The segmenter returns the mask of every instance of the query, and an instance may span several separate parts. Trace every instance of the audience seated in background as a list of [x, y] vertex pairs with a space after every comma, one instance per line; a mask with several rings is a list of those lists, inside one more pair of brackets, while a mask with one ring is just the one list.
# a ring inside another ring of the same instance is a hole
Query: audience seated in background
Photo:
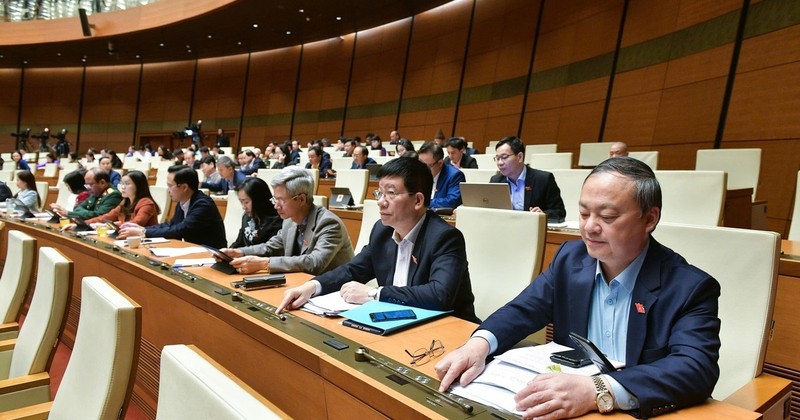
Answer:
[[65, 175], [63, 181], [67, 186], [71, 194], [71, 195], [68, 199], [67, 209], [73, 209], [84, 201], [90, 196], [91, 192], [87, 190], [85, 183], [85, 178], [86, 170], [82, 169], [78, 169]]
[[207, 180], [201, 184], [201, 188], [207, 188], [211, 191], [221, 195], [226, 195], [228, 191], [237, 188], [247, 177], [243, 174], [235, 170], [235, 163], [230, 157], [222, 155], [218, 157], [216, 161], [217, 172], [219, 175], [220, 179], [215, 182]]
[[426, 164], [432, 174], [434, 182], [434, 187], [430, 204], [430, 208], [456, 208], [462, 204], [462, 200], [460, 187], [460, 183], [465, 181], [465, 175], [459, 170], [451, 165], [444, 165], [444, 152], [442, 147], [432, 142], [426, 142], [419, 148], [418, 155], [419, 160]]
[[447, 151], [448, 157], [445, 158], [444, 162], [457, 168], [467, 168], [478, 169], [478, 165], [476, 159], [466, 153], [467, 143], [462, 137], [453, 137], [448, 140], [447, 147]]
[[321, 148], [317, 146], [314, 146], [308, 149], [308, 157], [309, 161], [304, 168], [309, 169], [318, 169], [320, 178], [331, 178], [335, 176], [335, 172], [332, 171], [331, 165], [331, 161], [323, 158], [323, 153]]
[[55, 203], [51, 204], [51, 209], [63, 217], [64, 216], [75, 217], [86, 220], [109, 212], [119, 204], [122, 198], [119, 192], [111, 186], [109, 175], [105, 170], [98, 168], [93, 168], [85, 173], [84, 178], [85, 185], [90, 189], [91, 193], [87, 199], [76, 206], [73, 210], [69, 212]]
[[402, 138], [397, 141], [395, 148], [395, 153], [397, 157], [402, 156], [409, 151], [414, 152], [415, 148], [413, 144], [407, 139]]
[[525, 146], [520, 139], [514, 136], [502, 138], [496, 145], [496, 154], [494, 159], [500, 173], [491, 178], [489, 182], [498, 183], [505, 183], [509, 185], [512, 204], [514, 210], [526, 210], [534, 212], [543, 212], [547, 214], [548, 219], [562, 220], [567, 215], [558, 186], [552, 173], [531, 168], [524, 163]]
[[367, 147], [363, 146], [355, 146], [353, 153], [353, 162], [350, 169], [366, 169], [367, 164], [376, 164], [376, 161], [368, 156], [368, 151]]
[[343, 150], [345, 151], [343, 157], [353, 157], [354, 148], [360, 145], [356, 140], [348, 138], [345, 141]]
[[502, 353], [530, 334], [552, 323], [555, 343], [575, 347], [568, 335], [573, 332], [588, 338], [609, 358], [625, 363], [625, 369], [593, 377], [561, 373], [540, 374], [516, 394], [517, 409], [525, 412], [525, 418], [548, 416], [555, 418], [576, 417], [590, 411], [634, 410], [635, 415], [644, 418], [703, 402], [709, 398], [719, 377], [720, 320], [717, 316], [720, 287], [717, 281], [650, 236], [660, 220], [661, 190], [652, 170], [643, 163], [628, 157], [607, 159], [593, 170], [583, 184], [580, 200], [580, 230], [582, 241], [568, 241], [559, 248], [549, 268], [535, 279], [515, 298], [486, 319], [467, 342], [437, 363], [434, 369], [441, 380], [440, 391], [445, 391], [459, 376], [461, 385], [467, 385], [482, 372], [488, 355]]
[[226, 244], [226, 239], [223, 221], [217, 208], [212, 199], [198, 190], [199, 183], [196, 171], [186, 166], [173, 166], [168, 169], [167, 182], [167, 187], [171, 200], [176, 203], [175, 214], [171, 220], [161, 224], [146, 227], [130, 222], [122, 223], [118, 238], [123, 239], [130, 236], [153, 237], [163, 237], [169, 239], [176, 239], [217, 248], [223, 248]]
[[283, 222], [271, 202], [273, 198], [267, 183], [263, 179], [251, 177], [243, 182], [237, 189], [238, 197], [244, 212], [241, 225], [237, 239], [229, 246], [233, 248], [240, 248], [263, 243], [269, 240], [279, 232]]
[[15, 169], [20, 170], [26, 170], [30, 171], [31, 169], [27, 161], [23, 159], [23, 154], [18, 151], [14, 151], [12, 154], [12, 160], [16, 162], [16, 164]]
[[618, 142], [614, 142], [611, 146], [609, 150], [609, 158], [618, 157], [624, 157], [629, 155], [628, 150], [626, 143], [619, 141]]
[[216, 169], [216, 158], [208, 154], [200, 159], [200, 168], [203, 173], [205, 177], [205, 182], [214, 183], [219, 183], [221, 178], [219, 174]]
[[[372, 300], [377, 300], [437, 310], [453, 310], [456, 316], [476, 323], [464, 238], [460, 232], [428, 209], [433, 182], [429, 169], [417, 159], [401, 157], [388, 162], [379, 169], [379, 187], [376, 193], [381, 220], [375, 223], [370, 235], [369, 242], [355, 258], [335, 270], [317, 276], [303, 285], [287, 290], [276, 312], [299, 308], [311, 297], [339, 290], [346, 301], [360, 304]], [[378, 287], [373, 288], [364, 284], [373, 278], [377, 279]]]
[[240, 167], [238, 171], [247, 176], [249, 176], [257, 173], [258, 169], [264, 169], [268, 167], [263, 160], [259, 157], [256, 154], [253, 150], [247, 150], [242, 152], [243, 158], [243, 162], [240, 162]]
[[[39, 212], [40, 206], [42, 205], [40, 197], [37, 190], [35, 177], [29, 170], [19, 170], [16, 175], [16, 184], [19, 189], [18, 193], [14, 197], [20, 200], [25, 206], [27, 210], [26, 212], [34, 213]], [[16, 209], [19, 210], [26, 210], [24, 209]]]
[[276, 157], [279, 161], [272, 165], [272, 169], [282, 169], [291, 165], [292, 165], [292, 153], [290, 150], [290, 145], [284, 144], [276, 148]]
[[370, 140], [370, 149], [373, 150], [379, 150], [381, 151], [380, 155], [386, 157], [387, 153], [386, 149], [382, 146], [382, 142], [381, 138], [377, 135], [374, 135]]
[[222, 251], [235, 259], [230, 263], [240, 273], [247, 274], [264, 270], [268, 272], [306, 272], [312, 274], [321, 274], [348, 262], [353, 256], [353, 248], [347, 231], [342, 221], [334, 214], [325, 208], [313, 203], [314, 182], [312, 177], [305, 169], [294, 166], [283, 169], [271, 182], [274, 194], [271, 201], [280, 217], [284, 219], [281, 230], [265, 243], [239, 248], [227, 248]]
[[99, 168], [105, 170], [109, 175], [110, 183], [113, 188], [117, 188], [118, 185], [121, 179], [121, 175], [117, 172], [113, 170], [112, 165], [112, 161], [110, 157], [102, 157], [99, 161]]
[[123, 176], [118, 186], [118, 190], [123, 198], [119, 205], [109, 212], [85, 221], [86, 223], [93, 224], [99, 224], [105, 221], [110, 221], [119, 226], [126, 222], [131, 222], [141, 226], [150, 226], [158, 223], [158, 216], [160, 209], [153, 199], [150, 192], [147, 176], [140, 171], [133, 170]]

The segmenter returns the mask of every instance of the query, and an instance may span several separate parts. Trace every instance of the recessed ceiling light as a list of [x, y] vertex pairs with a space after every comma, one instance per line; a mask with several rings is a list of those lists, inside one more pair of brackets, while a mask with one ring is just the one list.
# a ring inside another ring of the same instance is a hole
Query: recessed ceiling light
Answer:
[[82, 58], [81, 61], [85, 63], [87, 61], [86, 58]]
[[56, 55], [59, 57], [60, 57], [63, 55], [59, 52], [58, 51]]
[[306, 17], [305, 19], [308, 23], [311, 19], [310, 17]]
[[208, 39], [212, 39], [213, 37], [210, 33], [207, 37]]
[[188, 48], [187, 53], [191, 53], [192, 51], [193, 50], [189, 49]]
[[23, 64], [28, 64], [28, 61], [27, 60], [23, 60]]
[[257, 28], [260, 26], [256, 23], [255, 22], [252, 26], [254, 27], [252, 28]]
[[188, 49], [192, 48], [190, 46], [190, 45], [187, 44], [186, 47]]
[[160, 47], [164, 47], [165, 45], [163, 42], [159, 44]]
[[141, 57], [141, 55], [140, 54], [136, 54], [135, 57], [135, 58], [140, 59]]
[[237, 44], [238, 45], [240, 46], [243, 45], [242, 41], [238, 41]]
[[304, 13], [304, 9], [299, 9], [299, 11], [298, 9], [299, 13]]
[[4, 55], [0, 55], [0, 59], [4, 58]]
[[337, 21], [341, 21], [342, 19], [342, 17], [341, 16], [337, 16], [336, 19]]
[[286, 34], [289, 35], [293, 32], [290, 31], [286, 31]]

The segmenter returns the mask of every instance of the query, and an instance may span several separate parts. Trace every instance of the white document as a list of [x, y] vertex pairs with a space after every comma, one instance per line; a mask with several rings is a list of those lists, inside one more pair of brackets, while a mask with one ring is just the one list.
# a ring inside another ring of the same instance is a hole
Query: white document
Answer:
[[339, 291], [335, 291], [328, 294], [314, 297], [301, 307], [302, 310], [321, 316], [338, 316], [339, 313], [358, 307], [359, 305], [345, 302]]
[[191, 267], [196, 267], [208, 265], [212, 265], [217, 261], [212, 257], [210, 258], [184, 259], [176, 259], [173, 265], [174, 268]]
[[[165, 238], [161, 237], [154, 238], [142, 238], [141, 245], [147, 245], [151, 244], [166, 243], [170, 241]], [[126, 240], [116, 240], [112, 243], [119, 247], [124, 247], [127, 245]]]
[[201, 253], [209, 253], [208, 249], [198, 246], [192, 246], [194, 247], [173, 248], [169, 247], [155, 248], [149, 248], [152, 254], [157, 257], [176, 257], [190, 254]]

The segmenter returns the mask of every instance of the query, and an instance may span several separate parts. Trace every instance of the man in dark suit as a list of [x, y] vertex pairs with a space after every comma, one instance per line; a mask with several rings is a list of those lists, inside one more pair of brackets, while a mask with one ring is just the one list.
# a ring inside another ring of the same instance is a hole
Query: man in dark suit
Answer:
[[461, 137], [453, 137], [448, 140], [447, 147], [447, 152], [448, 156], [444, 160], [445, 164], [451, 165], [457, 168], [465, 168], [478, 169], [478, 165], [476, 159], [467, 154], [467, 142]]
[[235, 163], [230, 157], [223, 155], [218, 158], [216, 162], [217, 171], [220, 177], [220, 179], [216, 182], [208, 180], [201, 184], [201, 188], [208, 188], [209, 190], [218, 194], [225, 195], [231, 190], [236, 188], [243, 183], [246, 177], [243, 173], [235, 170]]
[[430, 170], [434, 180], [435, 187], [432, 193], [432, 197], [430, 205], [431, 208], [455, 208], [462, 204], [462, 200], [460, 187], [460, 183], [465, 181], [465, 175], [458, 169], [451, 165], [444, 164], [444, 153], [442, 147], [432, 142], [426, 142], [419, 148], [418, 155], [419, 160], [427, 165]]
[[219, 128], [217, 132], [217, 137], [214, 146], [221, 147], [230, 147], [230, 137], [226, 134], [224, 133], [224, 129], [220, 128]]
[[256, 154], [253, 150], [246, 150], [241, 153], [244, 158], [244, 162], [240, 165], [239, 172], [246, 176], [250, 176], [256, 173], [260, 169], [266, 169], [266, 163], [260, 158]]
[[167, 182], [168, 192], [172, 200], [176, 205], [175, 214], [170, 221], [157, 225], [145, 227], [129, 222], [122, 225], [118, 238], [123, 239], [130, 236], [155, 237], [163, 237], [169, 239], [179, 239], [198, 244], [221, 248], [226, 247], [226, 239], [223, 221], [213, 200], [198, 190], [198, 179], [196, 171], [186, 166], [173, 166], [168, 169]]
[[572, 347], [570, 331], [588, 338], [608, 357], [625, 363], [625, 369], [594, 377], [560, 374], [541, 374], [516, 395], [517, 407], [526, 417], [553, 416], [557, 418], [578, 416], [590, 411], [610, 412], [615, 409], [628, 410], [645, 418], [702, 402], [710, 396], [719, 377], [720, 320], [717, 316], [720, 287], [717, 281], [650, 237], [660, 218], [661, 189], [651, 169], [633, 158], [612, 158], [598, 165], [587, 178], [582, 188], [580, 202], [580, 229], [582, 240], [567, 242], [558, 250], [550, 267], [513, 300], [492, 314], [463, 346], [435, 365], [443, 391], [461, 375], [460, 384], [470, 383], [484, 368], [484, 360], [491, 354], [503, 352], [528, 335], [552, 322], [555, 342]]
[[[379, 170], [378, 204], [382, 219], [373, 226], [368, 245], [348, 263], [334, 270], [318, 276], [303, 285], [287, 290], [277, 312], [288, 308], [297, 309], [313, 296], [340, 290], [346, 302], [359, 303], [376, 300], [437, 310], [453, 310], [455, 316], [475, 322], [474, 301], [467, 264], [464, 238], [462, 234], [428, 209], [432, 187], [432, 177], [427, 167], [415, 158], [401, 157], [388, 162]], [[375, 277], [379, 286], [374, 288], [363, 284]]]
[[559, 188], [552, 173], [531, 168], [524, 164], [524, 154], [525, 146], [519, 138], [512, 136], [501, 139], [496, 146], [496, 153], [495, 160], [500, 173], [489, 179], [493, 183], [505, 183], [509, 185], [512, 203], [514, 210], [526, 210], [534, 212], [543, 212], [547, 214], [548, 219], [564, 220], [566, 212]]
[[369, 157], [368, 154], [369, 153], [367, 147], [363, 146], [356, 146], [353, 151], [353, 162], [350, 169], [366, 169], [366, 165], [371, 164], [376, 164], [376, 161]]

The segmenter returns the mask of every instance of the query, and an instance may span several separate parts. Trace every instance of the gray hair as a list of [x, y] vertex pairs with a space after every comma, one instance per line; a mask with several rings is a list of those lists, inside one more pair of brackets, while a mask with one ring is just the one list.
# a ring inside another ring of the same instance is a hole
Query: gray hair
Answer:
[[640, 216], [648, 212], [651, 208], [655, 207], [661, 210], [662, 206], [662, 194], [659, 182], [657, 180], [654, 173], [650, 167], [644, 163], [634, 158], [628, 157], [615, 157], [606, 160], [601, 163], [592, 170], [586, 179], [598, 173], [616, 173], [624, 177], [628, 178], [634, 182], [634, 196], [640, 208]]
[[217, 162], [216, 162], [218, 166], [220, 165], [224, 166], [228, 168], [234, 168], [235, 164], [233, 160], [228, 156], [224, 155], [217, 157]]
[[277, 186], [283, 186], [286, 190], [288, 195], [292, 197], [301, 194], [305, 194], [306, 198], [306, 203], [310, 206], [313, 202], [314, 180], [310, 172], [302, 168], [295, 166], [289, 166], [282, 169], [278, 175], [269, 182], [273, 188]]

